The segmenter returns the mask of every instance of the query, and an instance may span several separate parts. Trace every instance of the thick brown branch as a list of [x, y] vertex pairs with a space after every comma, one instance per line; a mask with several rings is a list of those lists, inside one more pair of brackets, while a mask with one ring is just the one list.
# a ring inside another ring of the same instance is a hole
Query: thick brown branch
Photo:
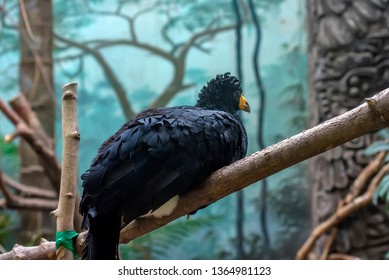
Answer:
[[14, 245], [13, 249], [9, 252], [0, 255], [0, 260], [44, 260], [42, 259], [50, 260], [54, 260], [56, 256], [55, 253], [55, 242], [50, 242], [42, 238], [40, 245], [32, 247], [25, 247], [18, 244]]
[[21, 118], [12, 110], [6, 104], [1, 98], [0, 100], [0, 109], [4, 114], [15, 126], [19, 123], [21, 122]]

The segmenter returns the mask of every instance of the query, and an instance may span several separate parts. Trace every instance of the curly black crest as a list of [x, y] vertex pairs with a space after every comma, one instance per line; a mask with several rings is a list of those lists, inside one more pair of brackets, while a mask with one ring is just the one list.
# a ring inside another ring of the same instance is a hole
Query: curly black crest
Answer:
[[207, 83], [207, 85], [202, 88], [198, 96], [199, 96], [196, 106], [206, 109], [215, 110], [221, 110], [226, 111], [231, 113], [235, 113], [238, 109], [238, 101], [240, 96], [242, 92], [241, 83], [235, 76], [231, 76], [229, 72], [218, 75], [213, 79]]

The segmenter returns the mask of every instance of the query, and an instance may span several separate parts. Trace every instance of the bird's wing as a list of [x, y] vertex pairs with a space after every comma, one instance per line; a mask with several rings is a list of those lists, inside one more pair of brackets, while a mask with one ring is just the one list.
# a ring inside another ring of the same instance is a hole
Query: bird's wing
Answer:
[[203, 180], [213, 171], [242, 157], [246, 154], [247, 139], [244, 129], [239, 120], [231, 114], [215, 111], [202, 110], [194, 107], [180, 107], [152, 111], [128, 124], [112, 139], [101, 148], [97, 157], [88, 171], [82, 176], [84, 192], [80, 208], [82, 214], [88, 213], [92, 216], [103, 214], [121, 205], [127, 222], [150, 211], [155, 210], [175, 195], [183, 194], [194, 184]]

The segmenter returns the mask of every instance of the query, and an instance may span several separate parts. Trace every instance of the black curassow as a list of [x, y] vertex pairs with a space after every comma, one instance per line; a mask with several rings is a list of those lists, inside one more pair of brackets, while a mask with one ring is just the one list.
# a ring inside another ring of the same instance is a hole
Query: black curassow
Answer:
[[80, 212], [83, 216], [83, 228], [88, 229], [84, 250], [83, 259], [118, 259], [118, 241], [121, 228], [140, 216], [149, 215], [162, 216], [170, 214], [174, 209], [180, 196], [186, 193], [202, 181], [214, 171], [245, 156], [247, 148], [247, 137], [245, 129], [238, 114], [238, 110], [250, 111], [250, 107], [243, 96], [240, 81], [226, 72], [209, 82], [201, 89], [196, 106], [182, 106], [150, 109], [144, 111], [125, 123], [116, 133], [105, 141], [98, 150], [98, 154], [92, 162], [89, 169], [81, 176], [83, 183], [83, 193], [80, 205]]

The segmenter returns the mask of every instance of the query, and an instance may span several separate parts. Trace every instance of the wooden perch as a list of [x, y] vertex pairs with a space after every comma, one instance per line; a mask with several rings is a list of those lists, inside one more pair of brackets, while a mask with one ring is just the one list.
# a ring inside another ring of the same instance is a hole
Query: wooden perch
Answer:
[[55, 242], [51, 242], [44, 239], [41, 239], [40, 245], [31, 247], [26, 247], [18, 244], [14, 245], [13, 249], [6, 253], [0, 255], [0, 260], [54, 260], [56, 256]]
[[[78, 158], [78, 151], [80, 136], [78, 129], [77, 100], [77, 83], [70, 83], [63, 86], [62, 95], [62, 136], [63, 141], [62, 154], [62, 164], [61, 187], [59, 197], [58, 208], [53, 212], [57, 219], [57, 232], [73, 231], [74, 219], [73, 219], [75, 211], [77, 191]], [[57, 259], [72, 259], [72, 255], [63, 246], [59, 246], [57, 253]]]
[[[161, 218], [153, 218], [153, 217], [137, 219], [121, 230], [121, 242], [126, 243], [139, 236], [143, 235], [193, 211], [204, 205], [212, 203], [255, 182], [293, 165], [365, 134], [388, 126], [389, 114], [389, 88], [372, 97], [366, 102], [354, 109], [285, 140], [266, 148], [215, 172], [202, 184], [197, 188], [181, 198], [175, 210], [171, 215]], [[85, 233], [81, 233], [77, 241], [77, 248], [81, 248]], [[6, 258], [6, 254], [0, 255], [0, 260]]]

